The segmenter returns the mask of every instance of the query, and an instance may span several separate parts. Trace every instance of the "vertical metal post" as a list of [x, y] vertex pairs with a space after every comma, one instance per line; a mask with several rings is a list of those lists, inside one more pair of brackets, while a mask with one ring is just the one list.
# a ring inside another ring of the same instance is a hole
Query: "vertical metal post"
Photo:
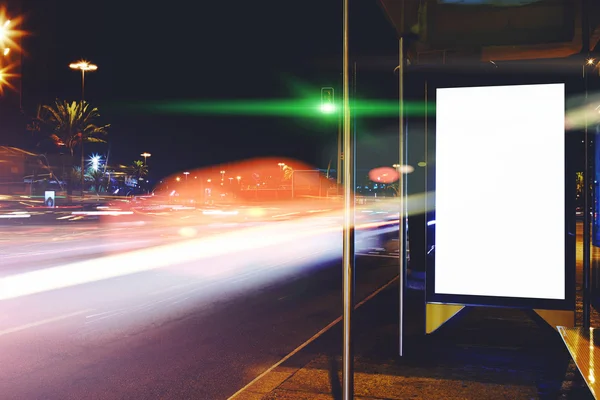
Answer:
[[85, 97], [84, 95], [85, 91], [85, 71], [82, 67], [81, 72], [82, 70], [82, 89], [81, 100], [83, 101]]
[[352, 182], [354, 181], [352, 166], [352, 141], [350, 125], [349, 82], [350, 76], [349, 72], [348, 17], [348, 0], [343, 0], [343, 111], [344, 115], [343, 126], [343, 152], [345, 156], [343, 161], [344, 191], [344, 215], [343, 238], [343, 353], [342, 362], [343, 366], [342, 377], [342, 391], [344, 400], [350, 400], [354, 398], [354, 384], [353, 380], [354, 364], [351, 336], [352, 316], [354, 306], [353, 285], [355, 255], [354, 250], [354, 212], [355, 202]]
[[[81, 149], [81, 175], [80, 179], [81, 187], [81, 200], [83, 204], [84, 198], [84, 139], [83, 132], [81, 132], [81, 145], [80, 143]], [[82, 84], [81, 103], [81, 107], [83, 107], [84, 100], [85, 82], [85, 71], [82, 67], [81, 72], [82, 70]]]
[[342, 131], [343, 109], [338, 111], [338, 118], [337, 141], [337, 160], [336, 173], [337, 187], [336, 194], [339, 195], [339, 188], [342, 182]]
[[[399, 180], [399, 193], [400, 191], [399, 202], [399, 355], [404, 356], [404, 342], [403, 338], [404, 318], [404, 294], [405, 282], [406, 260], [406, 214], [405, 210], [406, 206], [406, 189], [405, 191], [406, 180], [404, 175], [400, 175]], [[404, 105], [404, 87], [403, 83], [404, 73], [404, 38], [400, 36], [399, 43], [399, 53], [400, 57], [399, 72], [399, 162], [400, 166], [406, 165], [405, 154]]]
[[584, 184], [583, 193], [584, 198], [583, 239], [583, 328], [590, 328], [591, 292], [590, 243], [590, 220], [589, 199], [590, 195], [589, 190], [590, 183], [589, 152], [588, 123], [588, 76], [586, 63], [584, 61], [583, 70], [583, 76], [585, 88], [584, 107], [585, 120], [584, 137], [584, 163], [583, 180]]
[[[357, 95], [356, 97], [357, 89], [357, 63], [354, 61], [353, 72], [352, 97], [352, 124], [351, 157], [350, 159], [352, 172], [351, 181], [347, 181], [349, 185], [351, 185], [353, 196], [353, 218], [356, 205], [355, 193], [354, 191], [356, 187], [356, 163], [357, 123], [357, 109], [356, 105]], [[356, 279], [356, 270], [353, 268], [352, 281], [353, 293], [355, 293]], [[352, 255], [353, 265], [355, 265], [355, 248], [354, 235], [352, 241]], [[355, 221], [353, 219], [353, 228]]]
[[[406, 182], [405, 175], [400, 175], [399, 178], [399, 228], [399, 340], [398, 345], [399, 357], [404, 355], [404, 297], [406, 277], [406, 234], [407, 236], [406, 221], [407, 216], [406, 209]], [[402, 0], [402, 14], [400, 26], [399, 53], [399, 65], [398, 67], [399, 83], [399, 164], [402, 166], [406, 165], [405, 147], [404, 108], [404, 74], [405, 60], [404, 37], [404, 0]]]
[[[109, 142], [107, 154], [104, 167], [103, 174], [103, 178], [107, 175], [106, 172], [108, 164], [108, 162], [110, 158], [110, 151], [111, 147], [110, 146], [110, 142]], [[108, 195], [110, 191], [110, 174], [108, 174], [108, 179], [106, 185], [106, 191]]]

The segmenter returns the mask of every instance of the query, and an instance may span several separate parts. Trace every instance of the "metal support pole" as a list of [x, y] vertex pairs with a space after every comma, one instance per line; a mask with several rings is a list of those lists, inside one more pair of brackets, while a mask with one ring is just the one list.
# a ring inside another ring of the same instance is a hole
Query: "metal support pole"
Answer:
[[352, 182], [354, 181], [352, 165], [353, 158], [349, 96], [349, 83], [350, 75], [349, 71], [348, 20], [348, 0], [343, 0], [343, 110], [344, 114], [343, 127], [343, 142], [344, 158], [343, 162], [344, 178], [344, 216], [343, 239], [343, 352], [342, 391], [344, 400], [350, 400], [354, 398], [354, 384], [353, 380], [354, 368], [353, 348], [351, 338], [352, 316], [354, 305], [353, 287], [355, 252], [354, 245], [354, 214], [355, 202]]
[[337, 164], [336, 169], [337, 185], [337, 189], [336, 194], [339, 195], [339, 188], [342, 182], [342, 131], [343, 109], [338, 112], [338, 119], [337, 142]]
[[[404, 356], [404, 297], [406, 277], [406, 257], [407, 229], [406, 194], [407, 196], [405, 174], [399, 176], [399, 222], [399, 327], [398, 346], [399, 356]], [[400, 23], [399, 56], [398, 74], [399, 101], [399, 162], [400, 166], [406, 165], [405, 133], [404, 108], [404, 70], [405, 66], [404, 31], [404, 16], [405, 2], [402, 0], [401, 6], [402, 10], [402, 18]]]
[[588, 110], [588, 77], [586, 64], [584, 62], [583, 69], [583, 76], [585, 88], [584, 112], [585, 116], [584, 141], [584, 163], [583, 180], [584, 184], [583, 191], [584, 200], [583, 237], [583, 328], [590, 328], [591, 296], [591, 285], [590, 250], [590, 220], [589, 199], [590, 195], [589, 190], [590, 183], [589, 152], [588, 123], [587, 108]]
[[[353, 70], [352, 85], [352, 121], [351, 125], [352, 129], [351, 152], [351, 160], [350, 158], [352, 172], [351, 179], [348, 183], [352, 188], [353, 198], [352, 202], [353, 208], [353, 218], [356, 205], [355, 193], [354, 191], [356, 187], [356, 159], [357, 129], [357, 109], [356, 105], [357, 95], [357, 63], [354, 62]], [[356, 270], [353, 268], [352, 281], [352, 290], [355, 294], [356, 286]], [[352, 242], [353, 249], [352, 254], [353, 265], [355, 265], [355, 238], [353, 235]], [[353, 219], [353, 227], [355, 222]]]
[[82, 92], [81, 97], [82, 101], [84, 100], [85, 96], [84, 97], [85, 87], [85, 70], [83, 69], [81, 69], [82, 73]]
[[294, 169], [291, 174], [291, 194], [292, 200], [295, 196], [295, 192], [294, 194], [295, 188], [294, 189], [295, 184], [294, 177], [295, 171]]
[[[404, 318], [404, 295], [406, 262], [406, 200], [406, 192], [405, 188], [406, 182], [404, 175], [400, 175], [399, 180], [400, 199], [399, 204], [399, 344], [399, 355], [404, 356], [404, 342], [403, 338]], [[399, 67], [399, 162], [400, 166], [406, 165], [405, 154], [404, 105], [404, 38], [400, 36], [399, 43], [399, 56], [400, 60]]]
[[[84, 139], [83, 132], [81, 132], [81, 145], [80, 143], [81, 149], [81, 175], [80, 179], [81, 187], [81, 198], [82, 204], [84, 201]], [[86, 70], [82, 69], [82, 87], [81, 102], [81, 106], [82, 108], [84, 103], [85, 81], [85, 71]]]

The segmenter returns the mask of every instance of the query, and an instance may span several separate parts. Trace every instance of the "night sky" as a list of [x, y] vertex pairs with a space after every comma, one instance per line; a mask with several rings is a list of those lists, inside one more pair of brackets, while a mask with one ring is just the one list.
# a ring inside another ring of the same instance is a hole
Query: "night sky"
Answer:
[[[68, 0], [24, 0], [27, 28], [32, 34], [23, 44], [27, 52], [23, 74], [23, 104], [26, 112], [33, 113], [37, 104], [52, 102], [54, 98], [78, 101], [80, 94], [80, 74], [67, 68], [69, 63], [84, 58], [98, 65], [99, 70], [86, 76], [86, 100], [99, 107], [105, 122], [112, 124], [110, 139], [111, 156], [118, 162], [129, 164], [144, 150], [153, 154], [148, 163], [156, 176], [192, 168], [233, 161], [255, 156], [278, 156], [293, 157], [324, 168], [335, 153], [336, 123], [313, 118], [238, 117], [228, 116], [165, 116], [127, 110], [123, 105], [155, 100], [274, 99], [299, 97], [298, 86], [313, 91], [317, 100], [321, 86], [340, 87], [342, 60], [342, 0], [279, 1], [275, 0], [243, 1], [198, 1], [145, 2], [134, 0], [85, 2]], [[358, 64], [358, 97], [397, 99], [397, 86], [393, 71], [397, 61], [397, 40], [394, 31], [376, 0], [351, 1], [351, 56]], [[393, 129], [395, 119], [359, 121], [359, 128], [373, 131]]]

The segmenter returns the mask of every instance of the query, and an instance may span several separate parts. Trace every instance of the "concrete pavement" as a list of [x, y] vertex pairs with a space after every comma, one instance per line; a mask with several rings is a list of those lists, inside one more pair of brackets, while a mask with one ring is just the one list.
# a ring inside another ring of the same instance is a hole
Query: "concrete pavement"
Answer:
[[[594, 399], [558, 334], [531, 311], [493, 308], [468, 308], [428, 337], [424, 335], [424, 292], [420, 290], [408, 290], [405, 332], [405, 357], [398, 357], [398, 286], [396, 282], [359, 308], [355, 315], [354, 341], [355, 347], [355, 391], [356, 399], [548, 399]], [[316, 400], [341, 398], [341, 327], [339, 323], [288, 359], [245, 387], [233, 397], [237, 400], [266, 400], [285, 399]], [[581, 294], [581, 226], [578, 225], [576, 321], [581, 324], [582, 299]], [[592, 309], [592, 326], [600, 327], [600, 314]], [[418, 288], [423, 286], [410, 281], [409, 287]], [[593, 258], [600, 258], [599, 251], [594, 251]]]
[[[409, 291], [409, 305], [411, 309], [407, 322], [406, 356], [398, 357], [398, 310], [397, 305], [398, 287], [396, 283], [357, 310], [355, 334], [355, 393], [357, 399], [583, 399], [593, 399], [557, 333], [527, 311], [519, 310], [484, 308], [470, 308], [429, 336], [421, 335], [424, 320], [418, 316], [418, 308], [423, 300], [421, 291]], [[261, 400], [282, 399], [341, 399], [341, 332], [339, 324], [324, 335], [238, 394], [235, 399]]]

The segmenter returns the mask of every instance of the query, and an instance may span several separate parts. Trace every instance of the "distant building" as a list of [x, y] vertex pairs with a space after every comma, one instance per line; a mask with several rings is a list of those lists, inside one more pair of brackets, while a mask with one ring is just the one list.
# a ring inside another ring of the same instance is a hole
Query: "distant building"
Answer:
[[31, 174], [37, 169], [43, 166], [39, 157], [35, 154], [18, 148], [5, 146], [0, 146], [0, 194], [20, 194], [29, 193], [28, 185], [25, 184], [24, 178], [26, 175]]

